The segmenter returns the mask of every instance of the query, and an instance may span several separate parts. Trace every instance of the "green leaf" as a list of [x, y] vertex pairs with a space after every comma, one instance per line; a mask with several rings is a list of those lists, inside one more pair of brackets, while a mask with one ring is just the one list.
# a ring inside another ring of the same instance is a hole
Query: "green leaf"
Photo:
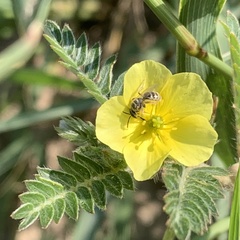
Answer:
[[71, 192], [67, 192], [65, 196], [66, 208], [66, 210], [65, 211], [68, 216], [73, 219], [76, 220], [78, 219], [79, 207], [78, 203], [78, 199], [75, 193]]
[[[51, 181], [50, 179], [44, 178], [39, 175], [36, 175], [37, 180], [32, 180], [26, 181], [26, 186], [30, 192], [24, 193], [19, 196], [20, 199], [23, 203], [17, 210], [12, 213], [12, 217], [15, 219], [22, 219], [19, 229], [20, 230], [29, 226], [39, 217], [41, 226], [44, 228], [47, 228], [53, 219], [57, 224], [65, 212], [69, 216], [74, 219], [78, 218], [78, 214], [79, 208], [77, 198], [75, 193], [71, 192], [66, 192], [63, 187], [59, 183]], [[38, 172], [47, 177], [51, 171], [48, 169], [43, 169], [39, 168]], [[52, 193], [52, 189], [54, 190]]]
[[[211, 223], [211, 216], [210, 209], [208, 209], [208, 203], [206, 202], [199, 196], [193, 191], [189, 192], [187, 192], [184, 194], [184, 198], [182, 202], [183, 209], [181, 210], [183, 211], [185, 216], [186, 216], [184, 211], [187, 209], [190, 211], [193, 211], [194, 209], [194, 213], [192, 213], [193, 217], [189, 218], [193, 220], [193, 223], [190, 221], [193, 225], [195, 225], [193, 228], [196, 233], [199, 234], [203, 234], [207, 229], [207, 224], [210, 223]], [[197, 224], [195, 224], [194, 223], [194, 219], [195, 220], [198, 219]], [[198, 225], [199, 227], [198, 231], [196, 227], [196, 225]], [[197, 218], [194, 217], [195, 214]]]
[[99, 72], [100, 66], [100, 65], [101, 47], [99, 43], [95, 43], [89, 50], [85, 66], [85, 72], [87, 75], [89, 79], [94, 80], [97, 76]]
[[79, 118], [65, 117], [67, 118], [61, 118], [64, 120], [61, 120], [59, 125], [60, 126], [55, 129], [58, 131], [59, 136], [60, 136], [67, 139], [67, 140], [72, 142], [80, 146], [91, 145], [97, 145], [97, 141], [95, 133], [95, 128], [93, 124], [89, 122], [85, 122], [83, 121]]
[[108, 175], [106, 175], [106, 176], [102, 181], [105, 186], [107, 191], [108, 191], [113, 195], [117, 197], [122, 198], [123, 194], [123, 188], [122, 184], [120, 180], [116, 175], [110, 174]]
[[226, 23], [230, 31], [231, 32], [238, 37], [239, 37], [239, 23], [237, 18], [229, 11], [227, 11], [227, 16]]
[[62, 40], [62, 33], [59, 26], [53, 21], [49, 20], [46, 20], [44, 26], [44, 32], [48, 35], [49, 35], [50, 38], [52, 38], [60, 44], [61, 44]]
[[66, 208], [66, 204], [64, 200], [65, 199], [56, 199], [53, 205], [54, 211], [53, 219], [55, 223], [58, 223], [63, 216]]
[[[21, 219], [20, 229], [28, 226], [34, 222], [39, 215], [41, 227], [47, 228], [53, 219], [57, 224], [65, 212], [69, 217], [77, 220], [80, 207], [88, 212], [93, 213], [96, 206], [104, 210], [106, 209], [106, 190], [111, 194], [117, 197], [123, 197], [123, 188], [134, 189], [133, 180], [129, 172], [124, 171], [127, 167], [122, 154], [114, 151], [105, 145], [101, 143], [96, 139], [94, 124], [84, 122], [81, 119], [68, 117], [61, 121], [59, 131], [64, 137], [72, 139], [80, 146], [74, 153], [73, 159], [62, 157], [58, 157], [59, 163], [63, 171], [52, 170], [47, 168], [42, 168], [38, 167], [38, 174], [35, 175], [36, 180], [30, 180], [26, 181], [26, 186], [29, 192], [20, 195], [20, 199], [23, 203], [21, 207], [15, 211], [12, 216]], [[25, 207], [22, 212], [18, 212], [22, 209], [24, 205]]]
[[[234, 110], [232, 107], [233, 102], [232, 79], [221, 74], [220, 72], [216, 71], [197, 59], [186, 54], [184, 49], [179, 45], [177, 54], [178, 58], [177, 62], [178, 64], [178, 72], [197, 72], [207, 84], [213, 94], [219, 98], [219, 102], [216, 114], [216, 130], [218, 133], [220, 141], [216, 144], [215, 149], [216, 154], [225, 165], [229, 166], [235, 162], [238, 157], [236, 143], [236, 138], [235, 115]], [[190, 1], [186, 0], [180, 0], [180, 20], [195, 37], [202, 48], [221, 59], [221, 55], [216, 36], [216, 25], [220, 12], [223, 7], [225, 0], [217, 0], [213, 1], [205, 0], [201, 0], [201, 7], [199, 7], [199, 1], [195, 0]]]
[[34, 207], [33, 205], [28, 203], [29, 204], [24, 204], [22, 205], [10, 215], [14, 219], [24, 219], [20, 222], [19, 229], [19, 230], [23, 230], [30, 226], [38, 217], [39, 216], [39, 212], [38, 211], [34, 211]]
[[239, 113], [240, 105], [240, 29], [238, 21], [236, 17], [229, 11], [228, 12], [226, 22], [228, 23], [221, 22], [224, 29], [229, 42], [231, 56], [231, 60], [232, 66], [234, 70], [234, 83], [235, 93], [235, 103], [236, 109], [235, 107], [237, 118], [237, 122], [239, 126], [240, 122], [240, 111]]
[[[205, 188], [200, 188], [201, 184], [198, 180], [198, 184], [195, 184], [197, 183], [193, 181], [192, 183], [189, 183], [189, 189], [190, 187], [193, 193], [201, 198], [201, 201], [203, 201], [203, 204], [207, 205], [208, 209], [209, 210], [207, 210], [210, 217], [211, 215], [215, 217], [218, 216], [218, 213], [215, 202], [213, 201], [216, 199], [222, 198], [224, 197], [222, 193], [216, 196], [214, 192], [210, 191], [205, 191]], [[208, 188], [209, 190], [209, 185]]]
[[30, 226], [33, 222], [35, 222], [39, 215], [39, 213], [37, 212], [32, 213], [34, 214], [30, 214], [25, 218], [21, 221], [18, 229], [21, 230], [23, 230]]
[[124, 80], [125, 72], [123, 73], [119, 76], [117, 80], [115, 80], [114, 84], [111, 90], [110, 97], [122, 95], [123, 93], [123, 88]]
[[71, 55], [75, 49], [75, 38], [72, 31], [68, 25], [66, 24], [65, 24], [62, 30], [62, 45], [65, 52], [69, 55]]
[[[27, 192], [20, 195], [19, 197], [22, 202], [26, 204], [31, 204], [31, 208], [27, 209], [26, 216], [19, 216], [22, 218], [27, 218], [29, 214], [34, 214], [34, 212], [39, 212], [40, 208], [40, 219], [42, 227], [47, 227], [50, 222], [51, 222], [53, 218], [55, 222], [58, 222], [63, 215], [65, 209], [65, 205], [64, 200], [60, 198], [65, 196], [63, 194], [64, 189], [61, 185], [48, 179], [45, 179], [37, 175], [38, 180], [34, 180], [26, 181], [26, 185], [29, 190], [34, 192]], [[43, 169], [37, 169], [42, 173], [44, 172]], [[37, 188], [40, 192], [35, 192]], [[53, 188], [54, 192], [51, 192]], [[44, 194], [43, 191], [47, 191]]]
[[75, 61], [79, 67], [80, 66], [81, 66], [85, 64], [88, 54], [88, 46], [87, 37], [85, 33], [82, 33], [80, 37], [78, 39], [76, 43], [75, 50]]
[[75, 177], [71, 175], [64, 172], [55, 170], [51, 170], [50, 173], [50, 179], [59, 183], [63, 185], [66, 189], [70, 189], [71, 187], [75, 187], [77, 185], [77, 181]]
[[80, 207], [84, 209], [85, 210], [90, 213], [94, 213], [94, 201], [88, 188], [84, 187], [79, 187], [76, 192], [77, 196], [78, 196], [79, 200]]
[[31, 203], [25, 203], [27, 204], [23, 204], [16, 210], [11, 214], [11, 217], [15, 219], [21, 219], [26, 217], [29, 216], [29, 212], [33, 211], [34, 207]]
[[19, 194], [19, 199], [24, 203], [30, 203], [35, 207], [39, 205], [44, 203], [46, 200], [46, 199], [43, 194], [35, 192], [26, 192], [24, 193], [20, 195]]
[[[230, 46], [231, 56], [232, 64], [236, 64], [239, 68], [240, 64], [240, 62], [239, 58], [240, 54], [240, 42], [238, 42], [237, 36], [235, 34], [231, 33], [230, 34]], [[240, 80], [236, 78], [239, 76], [237, 75], [235, 71], [235, 83], [236, 81], [239, 85], [239, 82]]]
[[[99, 77], [101, 54], [101, 47], [99, 43], [94, 44], [89, 50], [87, 41], [86, 34], [82, 34], [75, 44], [75, 39], [72, 31], [69, 26], [65, 25], [62, 31], [62, 46], [57, 42], [54, 36], [55, 32], [55, 24], [50, 22], [45, 25], [50, 25], [50, 30], [47, 28], [45, 36], [46, 40], [50, 43], [51, 47], [62, 60], [61, 64], [76, 75], [78, 76], [88, 90], [89, 93], [94, 96], [97, 101], [101, 103], [106, 102], [107, 98], [104, 93], [108, 93], [110, 88], [112, 73], [112, 67], [115, 62], [114, 57], [109, 58], [103, 68], [101, 75]], [[101, 82], [101, 89], [96, 85], [94, 81], [98, 79], [100, 81], [100, 77], [102, 78], [103, 82]], [[52, 27], [54, 29], [51, 31]]]
[[119, 171], [118, 170], [117, 175], [121, 182], [124, 188], [128, 189], [129, 190], [134, 190], [134, 186], [133, 179], [130, 173], [129, 173], [125, 171]]
[[111, 55], [113, 56], [109, 57], [103, 65], [100, 71], [98, 82], [98, 86], [100, 89], [103, 95], [107, 95], [110, 91], [111, 90], [112, 78], [112, 73], [113, 67], [116, 61], [117, 57], [116, 55]]
[[50, 197], [48, 196], [52, 197], [55, 196], [55, 192], [53, 188], [50, 186], [44, 183], [40, 182], [36, 180], [26, 180], [25, 183], [28, 190], [32, 192], [36, 192], [41, 194], [45, 196], [46, 197]]
[[104, 170], [102, 166], [96, 162], [92, 160], [84, 155], [80, 153], [74, 153], [74, 159], [78, 162], [79, 162], [87, 168], [90, 172], [93, 177], [99, 175], [103, 174]]
[[[203, 167], [196, 168], [191, 174], [195, 176], [206, 175], [206, 178], [210, 173], [213, 176], [225, 176], [229, 174], [230, 173], [226, 170], [221, 168], [211, 167], [213, 168], [208, 168], [207, 165]], [[206, 172], [206, 168], [207, 170], [207, 175]]]
[[87, 168], [86, 168], [80, 164], [76, 162], [66, 158], [58, 156], [58, 161], [60, 165], [65, 172], [70, 174], [74, 176], [77, 180], [79, 182], [84, 182], [86, 180], [90, 179], [91, 176], [90, 173]]
[[97, 180], [95, 180], [92, 182], [91, 195], [92, 195], [95, 202], [97, 206], [101, 209], [105, 210], [106, 206], [106, 197], [105, 188], [102, 182]]
[[[182, 225], [180, 226], [176, 224], [173, 224], [173, 226], [175, 230], [176, 231], [177, 231], [179, 236], [188, 236], [190, 233], [190, 229], [188, 229], [189, 223], [190, 225], [188, 218], [189, 217], [181, 216], [181, 219]], [[197, 228], [196, 230], [198, 230], [198, 227], [200, 225], [196, 224], [195, 225]], [[191, 216], [191, 212], [189, 212], [190, 217], [189, 215], [190, 218]], [[179, 239], [181, 239], [180, 237]]]
[[219, 240], [222, 236], [220, 235], [223, 234], [223, 239], [226, 239], [224, 235], [228, 232], [229, 228], [229, 217], [224, 217], [226, 218], [219, 219], [215, 222], [209, 227], [209, 231], [202, 236], [195, 236], [194, 235], [193, 240], [211, 240], [219, 238]]
[[54, 189], [55, 195], [60, 194], [64, 191], [64, 187], [62, 185], [55, 181], [50, 180], [50, 175], [51, 169], [42, 168], [38, 167], [38, 172], [44, 173], [42, 172], [45, 171], [45, 175], [46, 174], [48, 175], [43, 176], [36, 174], [35, 176], [36, 180], [37, 180], [50, 186]]
[[40, 223], [43, 228], [47, 228], [53, 219], [54, 215], [54, 209], [51, 204], [48, 204], [44, 206], [45, 207], [41, 209], [40, 212], [39, 219], [40, 217]]
[[[49, 168], [39, 167], [38, 165], [37, 169], [38, 175], [34, 175], [37, 177], [35, 178], [40, 177], [41, 177], [47, 180], [48, 179], [50, 179], [50, 175], [51, 169]], [[62, 186], [61, 183], [60, 185]]]
[[224, 176], [229, 175], [227, 171], [220, 168], [207, 166], [201, 167], [187, 168], [174, 161], [165, 161], [163, 168], [163, 172], [162, 177], [168, 191], [164, 198], [165, 203], [164, 210], [170, 217], [168, 222], [170, 228], [174, 230], [176, 237], [181, 240], [191, 236], [191, 232], [201, 235], [206, 232], [213, 216], [217, 215], [216, 205], [215, 200], [219, 199], [224, 197], [222, 187], [216, 178], [216, 176]]

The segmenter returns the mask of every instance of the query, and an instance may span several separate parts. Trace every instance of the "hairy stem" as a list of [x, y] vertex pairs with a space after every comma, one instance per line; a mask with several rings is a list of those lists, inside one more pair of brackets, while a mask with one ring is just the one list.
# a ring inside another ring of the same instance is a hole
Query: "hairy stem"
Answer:
[[173, 13], [171, 9], [161, 0], [143, 0], [158, 18], [168, 29], [176, 38], [180, 45], [185, 49], [186, 53], [192, 56], [197, 58], [213, 68], [221, 72], [225, 75], [231, 77], [233, 76], [233, 69], [226, 64], [218, 58], [204, 50], [198, 43], [194, 37], [185, 27], [178, 19]]

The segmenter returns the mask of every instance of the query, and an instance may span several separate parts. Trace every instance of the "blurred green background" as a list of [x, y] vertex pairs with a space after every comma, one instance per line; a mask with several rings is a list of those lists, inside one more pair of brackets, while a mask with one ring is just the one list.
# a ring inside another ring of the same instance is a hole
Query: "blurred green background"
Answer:
[[[18, 222], [11, 219], [10, 215], [19, 205], [18, 195], [25, 191], [24, 180], [33, 178], [37, 166], [43, 166], [58, 169], [57, 155], [70, 156], [74, 146], [59, 137], [54, 129], [62, 116], [70, 115], [80, 117], [84, 120], [94, 122], [98, 104], [93, 100], [73, 74], [69, 72], [58, 63], [58, 58], [43, 38], [41, 23], [46, 19], [55, 20], [61, 27], [65, 23], [69, 24], [77, 38], [85, 30], [90, 44], [100, 41], [103, 48], [103, 57], [105, 58], [114, 53], [118, 53], [118, 60], [114, 68], [114, 79], [134, 63], [146, 59], [151, 59], [161, 62], [174, 72], [175, 68], [175, 40], [147, 7], [139, 0], [38, 0], [34, 1], [26, 0], [1, 0], [0, 11], [0, 135], [0, 239], [7, 240], [56, 240], [71, 239], [75, 240], [100, 239], [134, 239], [141, 240], [146, 239], [153, 240], [162, 238], [167, 217], [162, 211], [163, 201], [163, 196], [166, 191], [160, 182], [147, 181], [136, 185], [136, 192], [126, 192], [124, 199], [120, 200], [109, 197], [109, 204], [106, 212], [97, 211], [94, 216], [81, 211], [78, 223], [65, 218], [57, 225], [52, 223], [47, 230], [41, 230], [37, 222], [23, 232], [17, 232]], [[238, 0], [228, 0], [223, 14], [223, 18], [227, 9], [232, 11], [240, 19], [240, 4]], [[226, 41], [220, 31], [219, 38], [224, 58], [228, 58]], [[168, 3], [176, 9], [178, 1], [172, 0]]]

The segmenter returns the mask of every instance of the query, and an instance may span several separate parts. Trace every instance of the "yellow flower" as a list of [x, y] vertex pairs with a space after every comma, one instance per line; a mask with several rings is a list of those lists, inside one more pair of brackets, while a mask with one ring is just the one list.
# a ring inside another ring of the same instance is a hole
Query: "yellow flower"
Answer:
[[[113, 149], [123, 154], [127, 164], [132, 171], [135, 179], [140, 181], [148, 179], [154, 176], [159, 170], [164, 160], [168, 157], [172, 158], [186, 166], [195, 166], [209, 159], [212, 154], [214, 145], [217, 139], [217, 134], [210, 124], [209, 121], [212, 111], [212, 97], [211, 93], [199, 75], [192, 73], [179, 73], [173, 75], [166, 67], [159, 63], [148, 60], [133, 65], [125, 74], [123, 96], [116, 96], [111, 98], [102, 105], [97, 112], [96, 125], [96, 134], [98, 139]], [[155, 99], [145, 96], [149, 93], [157, 97]], [[133, 101], [139, 109], [132, 108]]]

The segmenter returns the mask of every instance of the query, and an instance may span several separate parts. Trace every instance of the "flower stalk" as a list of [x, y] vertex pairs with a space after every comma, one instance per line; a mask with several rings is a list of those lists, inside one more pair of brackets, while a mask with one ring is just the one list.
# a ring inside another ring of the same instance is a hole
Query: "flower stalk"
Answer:
[[233, 69], [225, 63], [218, 58], [213, 55], [202, 48], [194, 37], [178, 19], [173, 13], [171, 9], [161, 0], [143, 0], [147, 5], [158, 18], [168, 29], [176, 38], [181, 46], [185, 49], [186, 53], [192, 56], [197, 58], [206, 64], [217, 70], [221, 72], [226, 76], [231, 77], [233, 76]]

